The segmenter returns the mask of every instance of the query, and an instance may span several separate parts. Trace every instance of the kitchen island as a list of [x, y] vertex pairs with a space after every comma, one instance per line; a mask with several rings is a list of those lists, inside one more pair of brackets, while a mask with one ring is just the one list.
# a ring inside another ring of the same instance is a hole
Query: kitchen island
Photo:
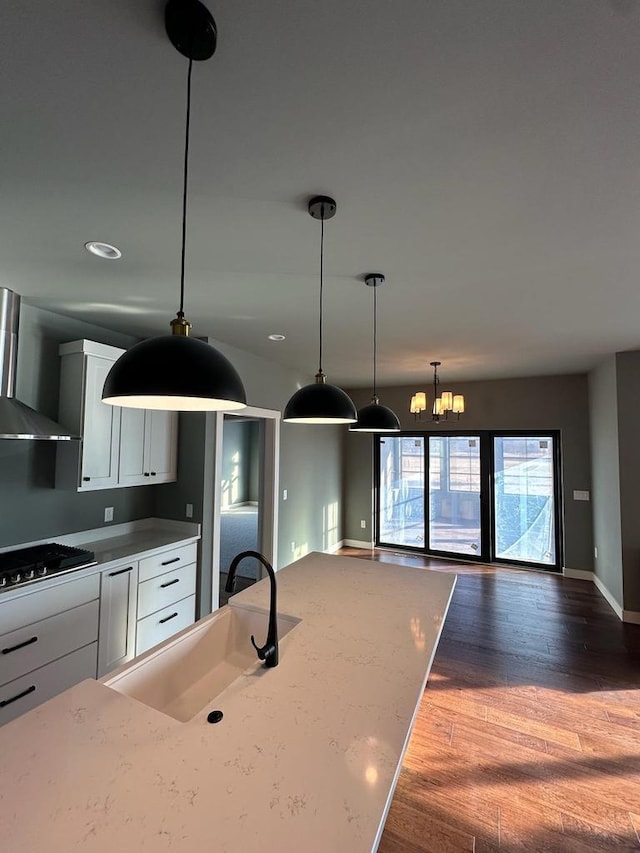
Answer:
[[[452, 574], [313, 553], [278, 572], [278, 611], [299, 621], [280, 643], [280, 666], [269, 670], [256, 665], [187, 722], [180, 722], [97, 681], [87, 680], [0, 729], [0, 837], [6, 853], [110, 853], [114, 850], [251, 853], [314, 853], [368, 853], [377, 847], [405, 751], [456, 580]], [[269, 591], [267, 579], [233, 597], [231, 607], [267, 609]], [[211, 708], [222, 709], [225, 718], [215, 726], [206, 722]]]

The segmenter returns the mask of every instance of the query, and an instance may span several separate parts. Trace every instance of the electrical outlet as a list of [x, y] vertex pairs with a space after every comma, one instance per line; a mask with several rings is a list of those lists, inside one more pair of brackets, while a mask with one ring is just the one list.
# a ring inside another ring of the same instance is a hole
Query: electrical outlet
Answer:
[[361, 518], [360, 525], [362, 529], [366, 529], [366, 520]]
[[293, 540], [291, 543], [291, 553], [294, 554], [295, 552], [295, 543]]
[[192, 518], [193, 516], [193, 504], [189, 503], [186, 504], [185, 512], [185, 516], [188, 518]]
[[104, 523], [112, 522], [114, 518], [114, 507], [105, 507], [104, 512]]
[[288, 498], [288, 491], [289, 490], [285, 489], [283, 491], [283, 501], [286, 501]]
[[594, 548], [594, 555], [597, 560], [598, 557], [598, 550], [597, 546], [595, 547]]

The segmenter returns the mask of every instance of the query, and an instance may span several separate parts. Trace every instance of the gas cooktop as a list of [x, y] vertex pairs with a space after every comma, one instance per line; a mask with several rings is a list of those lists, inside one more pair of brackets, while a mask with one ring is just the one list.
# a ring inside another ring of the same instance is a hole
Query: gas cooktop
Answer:
[[96, 564], [95, 556], [92, 551], [54, 543], [48, 543], [19, 549], [0, 554], [0, 592], [17, 587], [38, 582], [54, 575], [58, 575]]

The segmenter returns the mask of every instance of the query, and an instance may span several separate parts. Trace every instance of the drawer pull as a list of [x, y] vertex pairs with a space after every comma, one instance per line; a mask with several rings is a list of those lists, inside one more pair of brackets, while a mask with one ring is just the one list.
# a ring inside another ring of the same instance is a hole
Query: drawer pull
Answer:
[[160, 585], [160, 588], [165, 588], [178, 583], [180, 579], [176, 578], [168, 582], [166, 582]]
[[2, 654], [5, 655], [30, 645], [38, 641], [38, 636], [33, 636], [33, 637], [14, 646], [5, 648], [2, 649]]
[[129, 568], [125, 568], [112, 572], [110, 572], [108, 576], [110, 577], [114, 577], [125, 573], [133, 571], [133, 567], [127, 567]]
[[36, 690], [36, 685], [31, 685], [30, 687], [20, 693], [9, 699], [4, 700], [0, 701], [0, 708], [3, 708], [20, 699], [28, 695]]
[[162, 561], [161, 565], [164, 566], [180, 561], [181, 558], [179, 556], [163, 562]]
[[178, 616], [178, 612], [174, 612], [174, 613], [164, 618], [159, 620], [159, 624], [163, 624], [168, 621]]
[[90, 477], [86, 476], [85, 476], [82, 478], [83, 482], [88, 482], [92, 479]]

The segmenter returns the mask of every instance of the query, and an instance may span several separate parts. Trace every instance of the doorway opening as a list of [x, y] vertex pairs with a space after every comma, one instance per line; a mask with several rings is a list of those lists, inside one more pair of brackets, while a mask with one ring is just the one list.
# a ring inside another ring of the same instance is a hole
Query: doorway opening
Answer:
[[[227, 604], [230, 595], [225, 590], [230, 564], [237, 554], [247, 550], [259, 551], [277, 570], [277, 499], [278, 489], [280, 412], [249, 407], [238, 414], [220, 413], [216, 414], [215, 469], [212, 536], [212, 575], [211, 610]], [[261, 579], [263, 575], [262, 565], [258, 561], [247, 558], [240, 563], [236, 577], [235, 592], [239, 592]]]
[[[249, 550], [259, 551], [261, 514], [260, 489], [264, 435], [263, 423], [259, 419], [225, 415], [223, 422], [223, 437], [221, 478], [219, 584], [219, 606], [226, 604], [230, 595], [224, 591], [229, 567], [234, 557], [239, 553]], [[258, 561], [248, 558], [240, 563], [236, 577], [235, 591], [239, 592], [256, 582], [260, 574]]]

